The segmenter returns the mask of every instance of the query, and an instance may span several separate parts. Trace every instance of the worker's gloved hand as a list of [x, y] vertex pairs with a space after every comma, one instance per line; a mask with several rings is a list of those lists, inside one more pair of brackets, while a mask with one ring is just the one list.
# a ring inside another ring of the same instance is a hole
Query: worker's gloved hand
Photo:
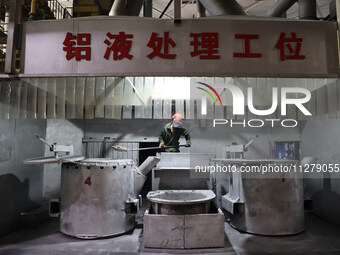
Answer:
[[161, 142], [159, 145], [160, 148], [163, 148], [164, 147], [164, 143]]
[[184, 147], [191, 147], [191, 142], [187, 142], [186, 146]]

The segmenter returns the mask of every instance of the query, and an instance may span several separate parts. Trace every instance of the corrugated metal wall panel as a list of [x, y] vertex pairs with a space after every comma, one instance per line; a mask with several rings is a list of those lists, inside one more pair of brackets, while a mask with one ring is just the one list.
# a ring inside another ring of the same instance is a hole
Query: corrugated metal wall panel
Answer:
[[28, 82], [27, 99], [27, 118], [30, 119], [36, 119], [37, 117], [37, 78], [29, 78]]
[[[218, 88], [220, 84], [232, 84], [242, 89], [245, 94], [248, 87], [254, 87], [254, 103], [256, 109], [269, 109], [272, 104], [272, 88], [276, 86], [280, 89], [282, 87], [303, 87], [312, 91], [312, 98], [310, 102], [305, 104], [308, 110], [313, 114], [313, 118], [323, 119], [340, 117], [340, 96], [339, 81], [335, 79], [306, 79], [266, 78], [191, 78], [191, 84], [195, 85], [192, 89], [196, 89], [196, 81], [202, 81], [210, 85], [215, 86], [222, 99], [223, 107], [218, 106], [219, 102], [215, 105], [210, 98], [207, 98], [207, 115], [201, 116], [201, 100], [193, 101], [182, 98], [181, 86], [185, 86], [187, 78], [175, 77], [129, 77], [125, 78], [119, 77], [83, 77], [71, 78], [27, 78], [1, 81], [0, 114], [2, 119], [12, 119], [19, 118], [26, 119], [65, 118], [69, 119], [78, 118], [102, 118], [129, 119], [133, 118], [158, 119], [169, 119], [174, 112], [181, 112], [185, 118], [197, 118], [201, 119], [208, 118], [236, 118], [232, 114], [232, 97], [228, 89]], [[293, 105], [288, 105], [286, 118], [292, 118], [300, 120], [310, 119], [305, 116]], [[256, 118], [277, 118], [276, 114], [260, 117], [247, 112], [244, 116], [237, 116], [237, 120]], [[297, 93], [289, 96], [295, 98], [303, 96], [302, 94]], [[174, 91], [162, 90], [165, 85], [168, 89], [174, 86]], [[180, 99], [172, 99], [178, 94]]]
[[24, 80], [20, 80], [20, 86], [19, 84], [20, 89], [19, 110], [19, 118], [22, 119], [26, 119], [27, 117], [27, 84]]
[[[161, 96], [163, 99], [163, 119], [171, 119], [173, 111], [172, 110], [172, 98], [169, 98], [169, 94], [168, 96], [165, 91], [161, 95]], [[165, 86], [169, 88], [173, 87], [175, 83], [174, 77], [165, 77], [164, 80], [163, 84], [159, 86]], [[179, 94], [182, 92], [178, 91], [176, 92]]]
[[1, 83], [1, 90], [0, 102], [1, 106], [0, 117], [3, 119], [9, 119], [9, 111], [10, 101], [11, 89], [11, 85], [9, 80], [3, 80]]
[[76, 88], [77, 78], [69, 77], [71, 78], [67, 78], [66, 97], [66, 118], [69, 119], [75, 119], [76, 117]]
[[[207, 112], [206, 119], [214, 119], [215, 113], [215, 103], [210, 100], [208, 100], [207, 105]], [[214, 86], [215, 78], [211, 77], [206, 77], [204, 80], [205, 83], [211, 85], [209, 86]], [[214, 93], [213, 95], [216, 101], [216, 105], [218, 101], [217, 96], [216, 97]]]
[[328, 111], [328, 118], [332, 119], [336, 119], [338, 115], [338, 103], [337, 92], [338, 94], [337, 87], [337, 80], [335, 79], [331, 79], [328, 81], [327, 88], [327, 93]]
[[317, 90], [316, 98], [317, 102], [317, 119], [322, 120], [326, 119], [326, 115], [328, 110], [327, 95], [327, 86], [323, 86]]
[[316, 115], [316, 80], [314, 79], [306, 79], [306, 86], [311, 92], [311, 98], [309, 102], [307, 104], [306, 102], [306, 107], [312, 115], [311, 119], [315, 119]]
[[105, 96], [104, 115], [106, 119], [112, 119], [114, 116], [113, 107], [114, 109], [114, 90], [116, 79], [115, 77], [106, 77], [105, 82]]
[[163, 100], [163, 119], [170, 119], [172, 116], [172, 100], [168, 99], [164, 99], [166, 100]]
[[143, 92], [145, 105], [144, 108], [144, 118], [147, 119], [152, 119], [152, 94], [154, 87], [154, 77], [145, 77], [144, 82], [144, 90]]
[[[248, 83], [247, 78], [239, 78], [235, 77], [234, 79], [233, 77], [233, 84], [242, 90], [245, 96], [244, 101], [245, 99], [245, 105], [247, 101], [246, 95], [247, 97], [247, 90], [248, 86], [247, 81]], [[244, 114], [245, 115], [239, 115], [233, 116], [234, 119], [242, 121], [243, 120], [247, 118], [247, 107], [245, 107]], [[228, 105], [229, 112], [230, 110], [230, 115], [232, 115], [232, 113], [233, 107], [231, 106], [229, 107]], [[233, 102], [234, 99], [230, 99], [231, 101], [229, 102]], [[257, 86], [257, 79], [255, 85]], [[257, 107], [254, 108], [258, 108], [258, 105]], [[256, 117], [259, 118], [259, 117], [260, 116]]]
[[[225, 84], [225, 80], [226, 79], [217, 77], [218, 78], [214, 78], [214, 81], [217, 86], [217, 92], [219, 95], [223, 104], [225, 103], [222, 99], [222, 97], [223, 89], [219, 88]], [[218, 103], [215, 107], [214, 111], [215, 113], [215, 118], [218, 119], [223, 119], [225, 118], [225, 114], [224, 113], [225, 107], [220, 105], [220, 103]]]
[[[206, 119], [208, 112], [208, 105], [211, 99], [207, 99], [205, 94], [202, 93], [202, 97], [197, 97], [199, 98], [195, 99], [194, 110], [196, 113], [196, 118], [199, 119]], [[194, 85], [190, 88], [196, 90], [197, 88], [198, 87], [202, 87], [196, 82], [202, 82], [206, 83], [205, 78], [203, 78], [193, 77], [191, 83]], [[203, 115], [202, 112], [202, 103], [207, 105], [207, 110], [206, 114]]]
[[[267, 78], [267, 87], [268, 91], [267, 96], [268, 94], [269, 98], [266, 102], [267, 102], [265, 109], [270, 109], [272, 107], [273, 103], [273, 88], [276, 87], [277, 87], [277, 79], [273, 78]], [[263, 119], [277, 119], [277, 109], [273, 114], [267, 116]], [[279, 93], [277, 97], [278, 103], [280, 102], [280, 95]]]
[[75, 118], [78, 119], [83, 119], [84, 117], [84, 109], [85, 91], [85, 87], [86, 79], [83, 77], [78, 77], [76, 81], [75, 94]]
[[18, 119], [19, 117], [19, 113], [20, 95], [20, 81], [17, 79], [11, 81], [11, 88], [10, 103], [10, 107], [9, 118], [12, 119]]
[[310, 118], [311, 119], [316, 119], [316, 109], [317, 101], [316, 103], [317, 98], [316, 94], [317, 94], [316, 92], [318, 91], [315, 90], [311, 92], [311, 98], [309, 102], [307, 103], [308, 107], [309, 110], [312, 115]]
[[96, 77], [95, 80], [95, 118], [104, 118], [105, 114], [105, 77]]
[[[296, 87], [296, 80], [298, 79], [283, 78], [279, 78], [281, 79], [277, 79], [277, 84], [279, 88], [286, 87]], [[286, 113], [287, 113], [286, 117], [282, 117], [284, 118], [289, 119], [296, 119], [297, 117], [297, 108], [293, 105], [287, 105]], [[291, 93], [287, 95], [290, 98], [297, 98], [297, 94], [295, 93]], [[281, 113], [281, 109], [279, 106], [279, 110]]]
[[47, 115], [47, 78], [41, 78], [38, 82], [38, 86], [37, 103], [38, 107], [37, 112], [37, 118], [40, 119], [46, 119]]
[[115, 119], [121, 119], [122, 117], [122, 106], [124, 101], [123, 100], [124, 93], [125, 79], [121, 77], [117, 77], [115, 82], [114, 93], [114, 102], [113, 115]]
[[[298, 113], [298, 120], [307, 120], [309, 117], [305, 115], [299, 110]], [[301, 80], [299, 84], [301, 88], [309, 89], [307, 87], [307, 79], [301, 79]], [[305, 104], [306, 109], [309, 111], [311, 109], [307, 108], [310, 106], [307, 104]]]
[[135, 110], [135, 118], [144, 118], [144, 105], [145, 99], [143, 96], [144, 94], [144, 82], [145, 78], [143, 77], [135, 77], [135, 87], [138, 92], [142, 97], [143, 98], [137, 98], [140, 100], [136, 101]]
[[[155, 77], [154, 89], [153, 102], [153, 119], [162, 119], [163, 117], [163, 102], [162, 97], [163, 99], [162, 87], [164, 84], [165, 77]], [[155, 95], [156, 94], [158, 95]]]
[[126, 77], [125, 80], [124, 96], [123, 97], [124, 100], [122, 104], [123, 104], [123, 119], [132, 119], [132, 111], [133, 107], [135, 104], [136, 94], [134, 90], [135, 87], [134, 82], [135, 84], [134, 77]]
[[85, 107], [85, 119], [93, 119], [94, 117], [94, 113], [95, 95], [95, 78], [93, 77], [88, 77], [86, 78], [85, 87], [85, 99], [84, 103]]
[[[248, 86], [246, 87], [252, 87], [253, 89], [253, 93], [254, 93], [253, 97], [253, 101], [254, 107], [257, 107], [258, 101], [258, 100], [256, 97], [256, 96], [258, 92], [255, 92], [255, 90], [258, 91], [258, 79], [256, 78], [247, 78], [247, 82]], [[257, 117], [257, 116], [253, 114], [253, 113], [249, 111], [248, 106], [247, 109], [246, 114], [247, 118], [252, 119], [256, 119]], [[233, 99], [231, 97], [228, 101], [228, 102], [232, 102]], [[245, 98], [244, 98], [246, 106], [247, 104], [247, 99]], [[244, 94], [247, 95], [247, 91], [243, 91]], [[228, 110], [228, 115], [230, 114]], [[228, 117], [229, 119], [229, 116]]]
[[185, 116], [184, 113], [184, 100], [178, 99], [180, 100], [175, 100], [175, 112], [177, 113], [181, 113], [183, 117]]
[[50, 78], [48, 79], [47, 88], [47, 118], [51, 119], [55, 119], [56, 117], [56, 99], [57, 95], [56, 88], [56, 78]]
[[65, 113], [66, 103], [66, 78], [57, 78], [56, 83], [57, 100], [56, 101], [56, 118], [64, 119], [66, 117]]
[[195, 117], [195, 109], [194, 100], [185, 100], [185, 118], [188, 119], [194, 119]]

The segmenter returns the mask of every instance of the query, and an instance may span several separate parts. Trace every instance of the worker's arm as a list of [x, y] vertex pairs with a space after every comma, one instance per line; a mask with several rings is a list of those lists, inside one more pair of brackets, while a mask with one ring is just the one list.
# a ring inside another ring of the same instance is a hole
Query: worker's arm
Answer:
[[185, 129], [184, 128], [183, 134], [186, 140], [186, 142], [188, 146], [189, 148], [191, 144], [191, 142], [190, 135], [188, 131]]
[[160, 134], [159, 137], [159, 147], [164, 147], [165, 143], [164, 141], [165, 133], [165, 129], [163, 129]]

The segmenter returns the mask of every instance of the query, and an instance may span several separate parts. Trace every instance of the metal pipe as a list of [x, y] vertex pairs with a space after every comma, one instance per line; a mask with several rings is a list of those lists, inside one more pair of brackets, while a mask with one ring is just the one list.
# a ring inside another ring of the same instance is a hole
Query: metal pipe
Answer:
[[177, 21], [181, 20], [181, 4], [182, 0], [175, 0], [174, 3], [174, 20]]
[[200, 1], [197, 0], [196, 2], [197, 8], [197, 18], [206, 17], [206, 13], [205, 15], [206, 10]]
[[317, 19], [316, 6], [316, 0], [298, 0], [298, 7], [299, 19], [304, 19], [315, 20]]
[[115, 0], [110, 11], [109, 16], [139, 16], [139, 14], [143, 5], [144, 1], [145, 0]]
[[31, 20], [35, 20], [36, 18], [37, 1], [38, 0], [32, 0], [31, 3], [30, 17], [28, 18]]
[[236, 0], [199, 0], [207, 11], [212, 15], [216, 16], [219, 15], [246, 15], [242, 7], [238, 4]]
[[170, 6], [172, 4], [173, 0], [170, 0], [169, 2], [159, 17], [159, 18], [163, 18], [162, 17]]
[[18, 37], [18, 25], [17, 23], [19, 19], [19, 15], [21, 7], [21, 1], [19, 0], [10, 0], [9, 19], [8, 25], [7, 40], [7, 48], [5, 60], [5, 73], [8, 74], [15, 74], [16, 72], [16, 44]]
[[139, 167], [139, 171], [144, 175], [146, 176], [152, 169], [152, 168], [156, 166], [156, 165], [161, 159], [160, 157], [154, 156], [149, 156]]
[[143, 16], [146, 17], [152, 17], [153, 4], [153, 0], [145, 0], [143, 8]]
[[269, 11], [267, 14], [267, 16], [274, 17], [281, 17], [294, 3], [298, 0], [279, 0]]

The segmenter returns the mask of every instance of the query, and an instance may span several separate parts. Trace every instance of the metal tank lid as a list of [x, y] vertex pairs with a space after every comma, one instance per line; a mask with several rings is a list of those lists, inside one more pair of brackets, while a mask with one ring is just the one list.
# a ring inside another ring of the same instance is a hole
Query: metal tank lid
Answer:
[[79, 161], [71, 163], [80, 166], [100, 166], [104, 167], [111, 166], [134, 166], [135, 164], [135, 162], [131, 159], [119, 159], [101, 158], [90, 158]]
[[213, 200], [216, 196], [213, 191], [209, 190], [158, 190], [156, 191], [150, 191], [147, 195], [147, 199], [154, 203], [179, 205], [184, 204], [191, 204], [204, 203]]
[[258, 165], [269, 164], [288, 165], [293, 165], [298, 164], [298, 161], [296, 160], [291, 160], [271, 159], [233, 159], [217, 158], [213, 158], [212, 161], [217, 162], [228, 164], [239, 165]]

